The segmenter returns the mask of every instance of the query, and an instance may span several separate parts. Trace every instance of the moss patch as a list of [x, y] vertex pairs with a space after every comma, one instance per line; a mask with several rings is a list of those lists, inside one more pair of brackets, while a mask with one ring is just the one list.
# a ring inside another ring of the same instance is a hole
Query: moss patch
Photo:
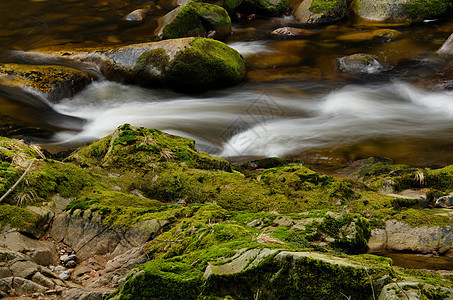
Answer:
[[188, 87], [194, 84], [203, 84], [210, 85], [214, 84], [229, 85], [242, 80], [245, 75], [245, 67], [243, 58], [237, 51], [220, 42], [211, 39], [195, 38], [190, 47], [177, 53], [174, 58], [169, 64], [166, 78], [169, 83], [177, 86], [182, 84]]
[[428, 226], [446, 226], [451, 224], [452, 220], [448, 216], [442, 215], [438, 215], [431, 213], [431, 210], [425, 210], [407, 209], [395, 215], [395, 217], [397, 220], [405, 222], [413, 227]]
[[[327, 14], [332, 12], [338, 9], [343, 1], [344, 0], [313, 0], [311, 5], [309, 9], [312, 13], [319, 14]], [[344, 6], [344, 8], [340, 16], [343, 17], [346, 11], [346, 6]]]
[[21, 230], [28, 230], [32, 229], [36, 225], [39, 220], [39, 216], [25, 209], [16, 206], [8, 205], [0, 205], [0, 229], [2, 229], [8, 225], [13, 228], [17, 228]]
[[403, 4], [403, 11], [408, 14], [415, 17], [426, 18], [438, 16], [442, 14], [446, 13], [447, 9], [452, 5], [449, 1], [439, 0], [414, 0], [407, 3]]

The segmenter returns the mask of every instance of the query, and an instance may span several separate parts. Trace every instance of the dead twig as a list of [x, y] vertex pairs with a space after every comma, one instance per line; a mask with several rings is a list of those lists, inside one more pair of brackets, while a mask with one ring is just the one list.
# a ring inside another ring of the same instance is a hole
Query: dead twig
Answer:
[[25, 177], [29, 172], [32, 166], [35, 159], [32, 159], [29, 164], [27, 168], [20, 178], [16, 181], [12, 187], [0, 198], [0, 204], [11, 192], [15, 191], [14, 190]]

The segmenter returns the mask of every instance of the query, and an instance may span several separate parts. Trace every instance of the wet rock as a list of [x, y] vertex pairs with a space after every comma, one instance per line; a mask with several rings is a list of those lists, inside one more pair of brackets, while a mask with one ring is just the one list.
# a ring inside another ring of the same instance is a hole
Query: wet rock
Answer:
[[435, 287], [429, 284], [423, 283], [416, 281], [404, 281], [402, 282], [394, 283], [390, 283], [384, 286], [379, 296], [378, 300], [387, 300], [385, 299], [397, 300], [410, 299], [408, 300], [416, 299], [420, 299], [420, 295], [429, 295], [434, 299], [438, 298], [441, 299], [453, 299], [453, 290], [443, 287]]
[[377, 61], [373, 56], [363, 53], [360, 53], [336, 59], [336, 65], [337, 69], [341, 71], [346, 73], [357, 74], [363, 73], [367, 74], [371, 74], [376, 73], [383, 70], [382, 64]]
[[81, 90], [91, 82], [90, 76], [83, 72], [70, 67], [63, 66], [41, 65], [30, 65], [9, 63], [7, 64], [0, 64], [0, 75], [8, 76], [1, 81], [2, 85], [7, 85], [11, 87], [21, 87], [31, 91], [53, 102], [57, 102], [64, 98], [73, 96], [76, 93]]
[[271, 32], [271, 34], [280, 36], [291, 37], [302, 37], [316, 35], [317, 33], [313, 31], [299, 28], [291, 27], [281, 27]]
[[229, 12], [233, 12], [236, 8], [242, 4], [242, 0], [202, 0], [204, 1], [199, 1], [201, 2], [214, 4], [222, 7]]
[[402, 36], [402, 33], [399, 31], [391, 29], [376, 29], [378, 30], [365, 31], [350, 33], [338, 36], [337, 39], [338, 40], [350, 42], [363, 42], [376, 40], [378, 39], [386, 42], [397, 39]]
[[450, 63], [432, 76], [428, 78], [423, 79], [418, 82], [419, 86], [425, 89], [432, 90], [453, 90], [453, 63]]
[[338, 21], [344, 18], [346, 12], [347, 6], [346, 0], [325, 1], [313, 0], [304, 0], [297, 8], [293, 14], [297, 21], [302, 24], [320, 24], [333, 23]]
[[124, 20], [130, 22], [134, 22], [139, 23], [143, 22], [147, 15], [149, 14], [150, 10], [151, 9], [144, 8], [140, 8], [142, 9], [137, 9], [133, 11], [124, 17]]
[[165, 84], [176, 89], [190, 91], [201, 90], [237, 84], [245, 77], [245, 69], [243, 57], [235, 50], [220, 42], [211, 39], [197, 38], [184, 38], [172, 40], [166, 40], [159, 42], [130, 45], [112, 50], [91, 52], [72, 56], [73, 59], [97, 62], [106, 78], [123, 82], [135, 82], [148, 85], [160, 85]]
[[241, 6], [241, 10], [251, 13], [255, 13], [266, 16], [279, 16], [283, 14], [288, 10], [289, 6], [289, 0], [244, 0]]
[[63, 266], [56, 266], [54, 269], [55, 272], [60, 273], [66, 271], [66, 268]]
[[171, 39], [189, 36], [209, 37], [216, 39], [223, 39], [227, 37], [231, 34], [231, 20], [226, 10], [219, 6], [207, 3], [200, 3], [191, 1], [174, 9], [162, 18], [162, 24], [158, 30], [158, 35], [160, 39]]
[[391, 23], [404, 24], [423, 21], [425, 19], [433, 18], [444, 14], [447, 10], [448, 6], [447, 2], [443, 1], [419, 0], [355, 0], [353, 3], [353, 10], [358, 17], [366, 20], [387, 23]]
[[444, 56], [453, 55], [453, 34], [451, 34], [448, 38], [436, 52], [437, 54], [442, 55]]
[[67, 270], [58, 275], [59, 279], [63, 280], [65, 281], [70, 280], [71, 272], [71, 270]]

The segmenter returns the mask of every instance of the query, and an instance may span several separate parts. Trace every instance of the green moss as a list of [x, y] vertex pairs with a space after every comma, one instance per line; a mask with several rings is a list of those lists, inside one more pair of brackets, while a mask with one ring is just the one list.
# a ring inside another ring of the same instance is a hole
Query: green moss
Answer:
[[244, 6], [247, 11], [260, 14], [266, 16], [279, 16], [285, 13], [289, 6], [290, 0], [244, 0], [243, 2]]
[[168, 262], [161, 260], [154, 260], [146, 263], [137, 268], [134, 273], [129, 275], [125, 284], [115, 293], [109, 296], [107, 299], [115, 298], [120, 300], [127, 299], [152, 299], [157, 300], [178, 299], [185, 300], [196, 299], [200, 293], [204, 279], [203, 278], [203, 273], [193, 268], [187, 264], [176, 262]]
[[415, 17], [426, 18], [438, 16], [442, 14], [446, 13], [447, 9], [452, 5], [448, 1], [440, 0], [414, 0], [407, 3], [403, 4], [403, 11], [406, 13]]
[[[134, 65], [133, 72], [139, 74], [151, 74], [156, 73], [156, 76], [158, 76], [165, 71], [167, 65], [170, 59], [167, 53], [162, 49], [158, 48], [158, 49], [151, 50], [145, 52], [136, 59], [136, 64]], [[153, 73], [153, 69], [155, 70]]]
[[[313, 0], [311, 5], [309, 9], [312, 13], [321, 14], [328, 14], [340, 8], [344, 0]], [[342, 15], [343, 17], [346, 12], [346, 5], [343, 5], [343, 8], [341, 12], [341, 17]]]
[[39, 220], [39, 216], [29, 211], [22, 208], [16, 206], [6, 205], [0, 205], [0, 229], [2, 229], [9, 224], [13, 228], [17, 228], [21, 230], [29, 230], [36, 226], [36, 225]]
[[428, 226], [447, 226], [451, 224], [452, 220], [448, 216], [442, 215], [438, 215], [430, 213], [431, 211], [427, 209], [421, 210], [412, 209], [408, 209], [402, 211], [394, 216], [397, 220], [405, 222], [413, 227]]
[[187, 88], [196, 83], [210, 85], [210, 84], [219, 83], [226, 85], [232, 84], [242, 80], [245, 74], [245, 67], [243, 58], [237, 51], [220, 42], [211, 39], [195, 38], [189, 47], [177, 53], [169, 65], [166, 77], [169, 83], [180, 86], [183, 82]]
[[189, 2], [181, 7], [180, 7], [169, 13], [169, 15], [172, 15], [169, 21], [162, 29], [160, 36], [163, 39], [171, 39], [183, 37], [195, 30], [202, 30], [205, 34], [211, 30], [214, 30], [222, 35], [231, 32], [231, 20], [226, 10], [219, 6], [207, 3]]

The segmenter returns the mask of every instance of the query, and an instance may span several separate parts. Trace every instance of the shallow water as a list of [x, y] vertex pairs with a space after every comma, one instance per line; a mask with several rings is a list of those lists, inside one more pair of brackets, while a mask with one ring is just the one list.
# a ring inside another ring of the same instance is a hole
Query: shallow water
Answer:
[[[390, 157], [401, 163], [420, 165], [444, 165], [453, 163], [453, 92], [429, 92], [416, 87], [416, 81], [433, 73], [439, 61], [433, 54], [453, 31], [453, 19], [419, 24], [414, 26], [393, 28], [402, 33], [398, 39], [357, 42], [347, 41], [341, 36], [378, 29], [359, 25], [351, 18], [335, 25], [310, 28], [319, 34], [305, 39], [288, 40], [269, 35], [274, 28], [295, 24], [290, 16], [278, 18], [257, 18], [253, 20], [237, 20], [226, 43], [244, 55], [247, 64], [248, 79], [237, 87], [194, 95], [179, 94], [166, 89], [146, 89], [132, 85], [127, 86], [100, 80], [72, 98], [57, 104], [45, 103], [54, 111], [36, 108], [19, 95], [0, 100], [0, 112], [14, 118], [47, 126], [52, 115], [56, 135], [50, 140], [44, 141], [49, 146], [78, 145], [105, 136], [123, 123], [156, 128], [195, 139], [200, 150], [236, 161], [251, 157], [280, 156], [299, 158], [309, 162], [340, 163], [374, 155]], [[175, 6], [175, 1], [145, 2], [141, 1], [3, 0], [0, 4], [0, 61], [8, 50], [32, 50], [45, 47], [67, 45], [78, 47], [101, 45], [115, 45], [155, 40], [155, 31], [159, 17]], [[381, 62], [382, 72], [349, 77], [335, 70], [335, 60], [340, 57], [361, 52], [372, 54]], [[126, 14], [147, 4], [152, 11], [144, 23], [134, 25], [121, 20]]]
[[396, 266], [404, 268], [422, 269], [433, 270], [444, 270], [453, 271], [453, 258], [445, 256], [433, 256], [417, 254], [409, 253], [387, 252], [372, 253], [374, 254], [386, 257], [391, 258], [393, 262], [393, 266]]

